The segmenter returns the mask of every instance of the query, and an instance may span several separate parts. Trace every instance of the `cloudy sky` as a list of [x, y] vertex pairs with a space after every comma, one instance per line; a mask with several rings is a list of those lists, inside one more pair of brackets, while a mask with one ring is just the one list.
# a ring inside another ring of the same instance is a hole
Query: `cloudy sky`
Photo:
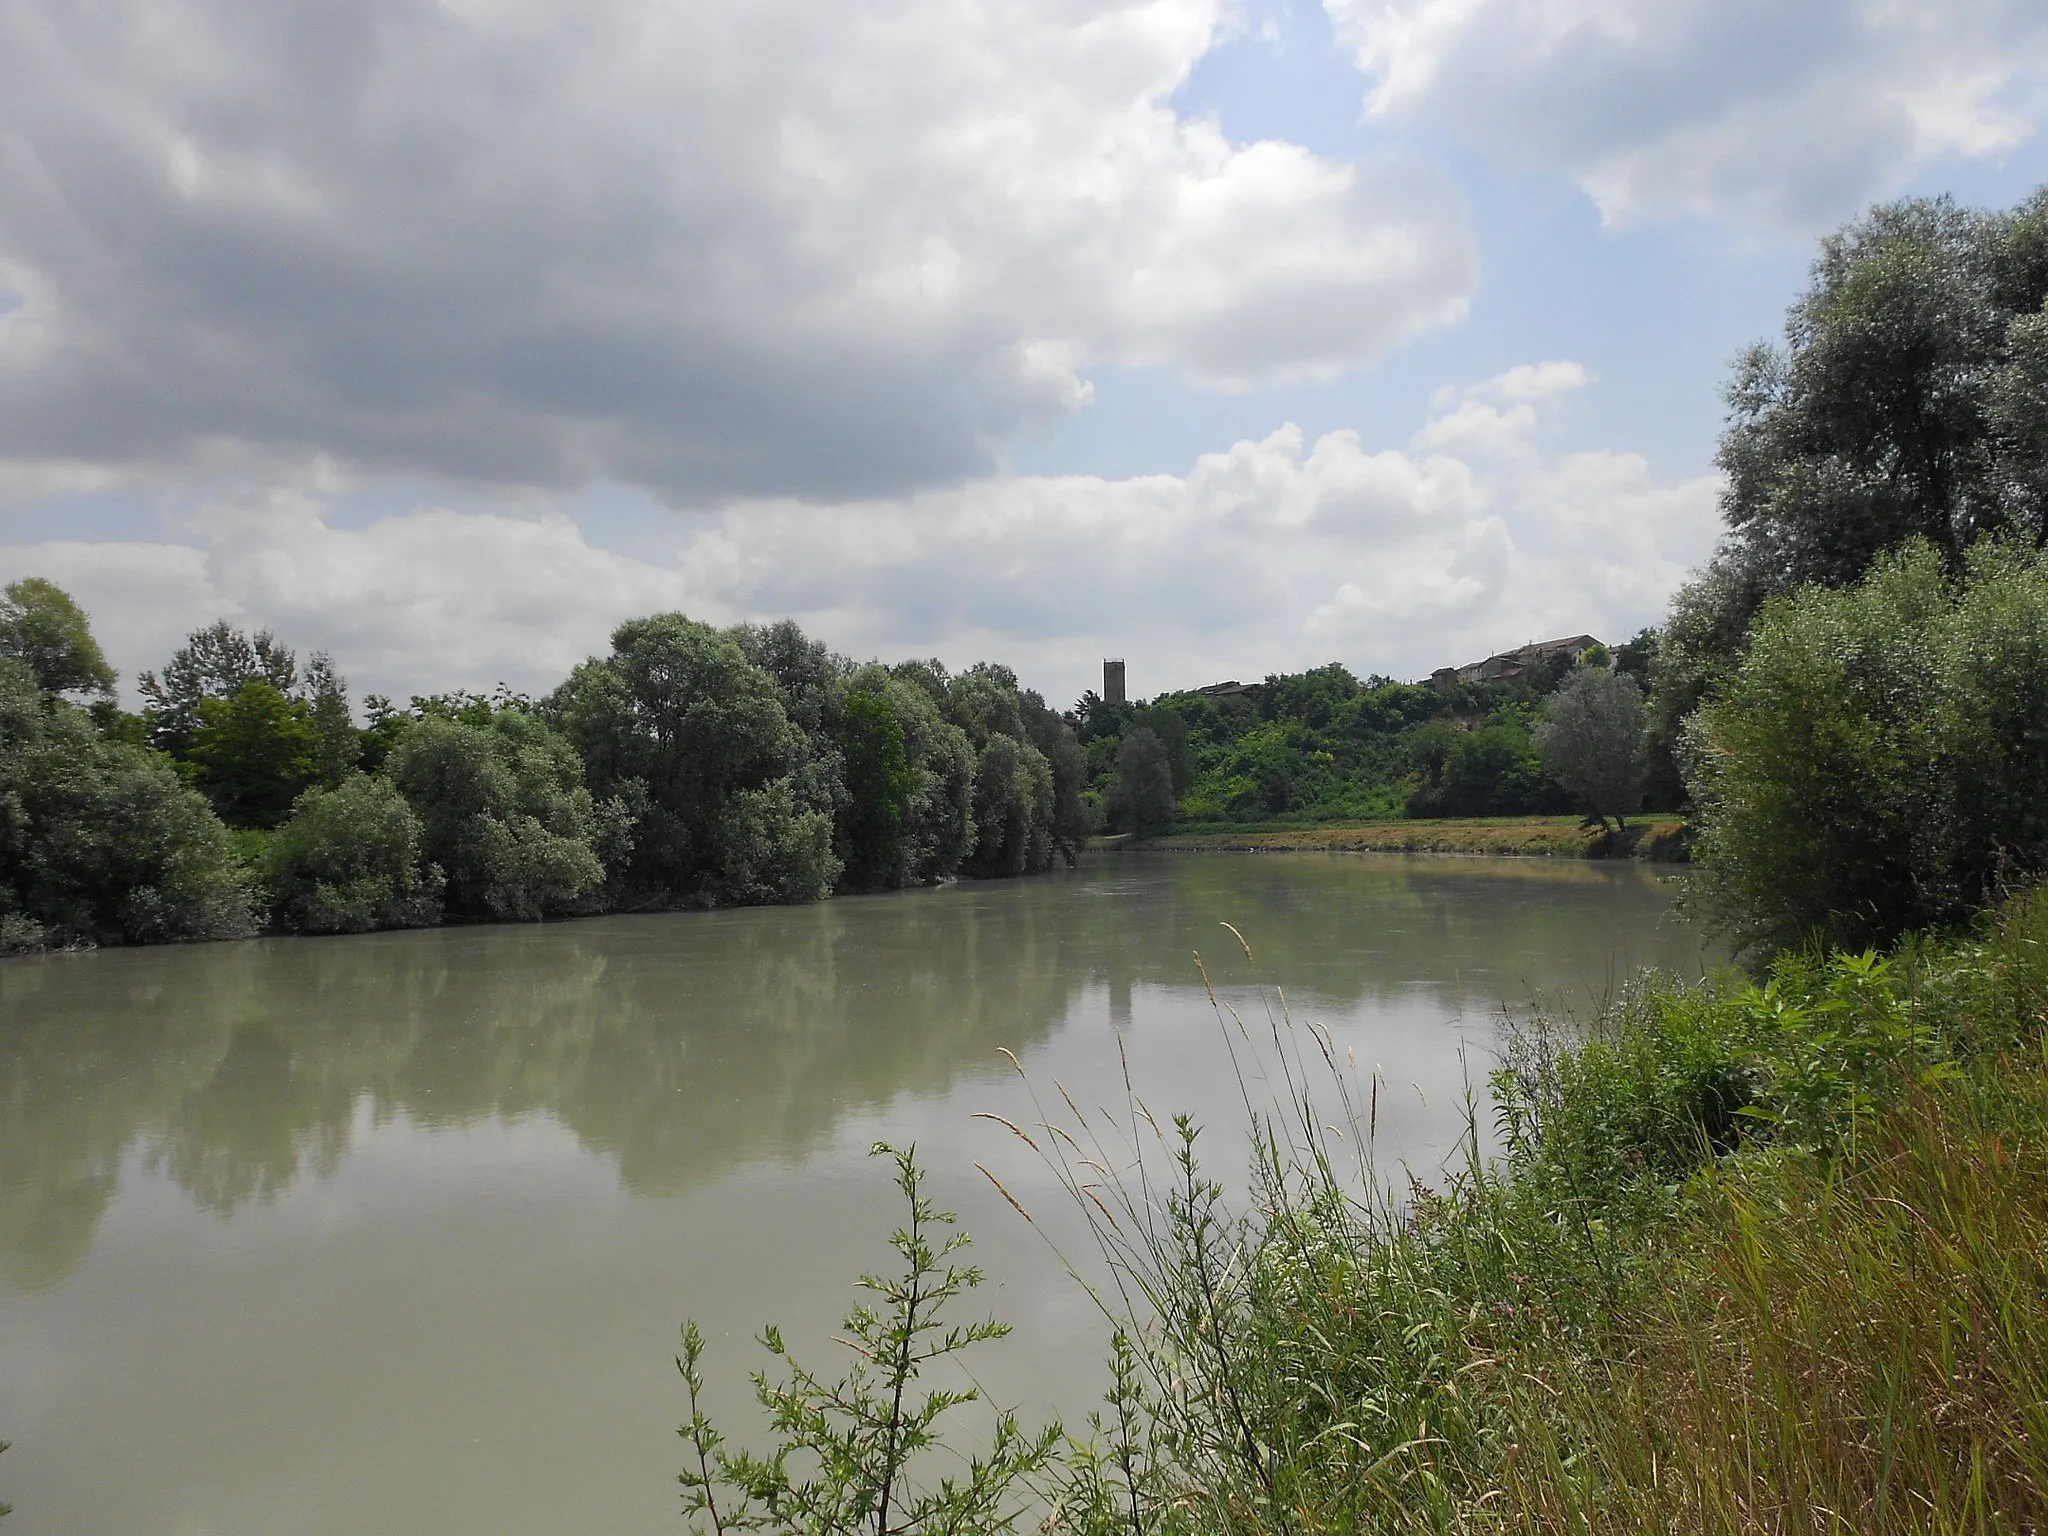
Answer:
[[1325, 662], [1404, 677], [1552, 633], [1632, 634], [1714, 541], [1719, 387], [1737, 347], [1776, 332], [1819, 234], [1878, 198], [1928, 190], [2008, 206], [2048, 179], [2048, 7], [2025, 0], [376, 0], [0, 0], [0, 579], [43, 573], [79, 595], [123, 671], [159, 664], [185, 631], [221, 615], [333, 653], [360, 691], [550, 685], [625, 616], [670, 607], [719, 622], [788, 616], [852, 655], [1003, 659], [1061, 704], [1122, 654], [1139, 693]]

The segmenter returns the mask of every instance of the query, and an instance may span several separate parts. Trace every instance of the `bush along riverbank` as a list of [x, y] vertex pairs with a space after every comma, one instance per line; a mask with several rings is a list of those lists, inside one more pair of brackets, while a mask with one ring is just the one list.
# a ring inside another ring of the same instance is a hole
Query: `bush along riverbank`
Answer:
[[[902, 1275], [866, 1281], [874, 1307], [847, 1320], [860, 1354], [849, 1389], [789, 1363], [760, 1385], [773, 1427], [795, 1459], [729, 1457], [701, 1415], [687, 1425], [689, 1503], [703, 1530], [758, 1516], [771, 1528], [1012, 1530], [1049, 1514], [1055, 1528], [1101, 1532], [2026, 1532], [2048, 1517], [2048, 898], [2033, 891], [1958, 938], [1910, 938], [1888, 953], [1788, 953], [1761, 979], [1643, 980], [1587, 1030], [1523, 1027], [1491, 1084], [1500, 1155], [1471, 1154], [1443, 1187], [1384, 1188], [1371, 1163], [1379, 1085], [1360, 1082], [1313, 1027], [1276, 1028], [1282, 1099], [1259, 1118], [1253, 1192], [1236, 1206], [1202, 1164], [1196, 1125], [1160, 1125], [1133, 1099], [1115, 1117], [1065, 1112], [1013, 1130], [1045, 1156], [1099, 1241], [1109, 1280], [1093, 1291], [1116, 1328], [1106, 1404], [1088, 1430], [1049, 1437], [1001, 1417], [992, 1438], [924, 1485], [954, 1394], [920, 1395], [919, 1371], [1000, 1328], [957, 1333], [943, 1312], [980, 1278], [951, 1258], [961, 1237], [917, 1192], [913, 1163], [897, 1160], [913, 1218], [897, 1236]], [[1262, 1031], [1219, 1007], [1219, 1025], [1243, 1046]], [[701, 1388], [702, 1342], [691, 1335], [683, 1366]]]

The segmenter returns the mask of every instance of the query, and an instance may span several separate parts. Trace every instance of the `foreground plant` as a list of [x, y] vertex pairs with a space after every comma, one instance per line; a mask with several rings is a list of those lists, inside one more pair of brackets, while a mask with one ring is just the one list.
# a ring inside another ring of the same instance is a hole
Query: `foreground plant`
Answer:
[[843, 1320], [844, 1342], [858, 1358], [831, 1383], [794, 1359], [776, 1326], [765, 1327], [760, 1342], [780, 1364], [780, 1377], [757, 1371], [751, 1379], [778, 1443], [768, 1456], [730, 1451], [702, 1408], [704, 1342], [694, 1320], [685, 1326], [678, 1364], [688, 1390], [691, 1418], [680, 1430], [693, 1462], [681, 1474], [686, 1515], [697, 1532], [768, 1531], [877, 1536], [990, 1536], [1014, 1530], [1038, 1502], [1032, 1480], [1050, 1466], [1063, 1438], [1057, 1423], [1028, 1436], [1010, 1412], [1000, 1413], [980, 1453], [964, 1456], [964, 1472], [928, 1478], [920, 1474], [928, 1452], [960, 1457], [943, 1439], [941, 1423], [953, 1409], [983, 1400], [975, 1386], [920, 1388], [925, 1371], [979, 1344], [1008, 1335], [1009, 1326], [993, 1319], [954, 1325], [941, 1317], [951, 1303], [983, 1282], [980, 1269], [949, 1262], [972, 1239], [924, 1195], [914, 1152], [876, 1143], [871, 1155], [892, 1158], [910, 1218], [890, 1239], [902, 1265], [893, 1278], [864, 1274], [857, 1284], [878, 1302], [856, 1306]]

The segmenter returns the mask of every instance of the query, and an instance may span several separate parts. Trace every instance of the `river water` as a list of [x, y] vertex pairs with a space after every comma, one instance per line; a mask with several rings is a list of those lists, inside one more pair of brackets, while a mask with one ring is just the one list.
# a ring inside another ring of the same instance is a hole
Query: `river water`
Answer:
[[[713, 1408], [743, 1427], [755, 1332], [770, 1320], [836, 1370], [828, 1340], [857, 1272], [883, 1264], [898, 1203], [871, 1143], [916, 1141], [940, 1202], [960, 1212], [990, 1281], [978, 1299], [1017, 1329], [987, 1349], [977, 1375], [998, 1398], [1080, 1419], [1098, 1388], [1104, 1324], [1045, 1237], [1075, 1254], [1078, 1228], [1046, 1169], [986, 1112], [1029, 1126], [1064, 1087], [1083, 1113], [1128, 1126], [1123, 1069], [1157, 1113], [1192, 1111], [1218, 1174], [1243, 1167], [1245, 1104], [1270, 1098], [1255, 1051], [1274, 1008], [1326, 1028], [1360, 1083], [1379, 1075], [1375, 1165], [1431, 1178], [1460, 1143], [1467, 1083], [1482, 1091], [1503, 1010], [1541, 996], [1582, 1012], [1638, 965], [1697, 971], [1701, 941], [1672, 917], [1668, 871], [1569, 862], [1323, 855], [1094, 856], [1068, 874], [775, 909], [67, 955], [0, 962], [0, 1439], [7, 1535], [660, 1532], [678, 1530], [676, 1329], [694, 1315], [712, 1343]], [[1028, 1227], [974, 1169], [991, 1169], [1041, 1225]], [[1246, 1033], [1217, 1019], [1196, 953]]]

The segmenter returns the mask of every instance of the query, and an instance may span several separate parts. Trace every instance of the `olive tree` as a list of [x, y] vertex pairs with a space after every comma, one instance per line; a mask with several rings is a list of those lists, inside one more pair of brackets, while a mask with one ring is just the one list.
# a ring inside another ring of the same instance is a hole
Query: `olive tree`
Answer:
[[1641, 806], [1645, 765], [1645, 713], [1641, 689], [1632, 676], [1601, 665], [1581, 665], [1570, 674], [1549, 701], [1545, 716], [1532, 732], [1544, 771], [1577, 801], [1583, 811], [1605, 828], [1610, 816], [1625, 834], [1627, 817]]

